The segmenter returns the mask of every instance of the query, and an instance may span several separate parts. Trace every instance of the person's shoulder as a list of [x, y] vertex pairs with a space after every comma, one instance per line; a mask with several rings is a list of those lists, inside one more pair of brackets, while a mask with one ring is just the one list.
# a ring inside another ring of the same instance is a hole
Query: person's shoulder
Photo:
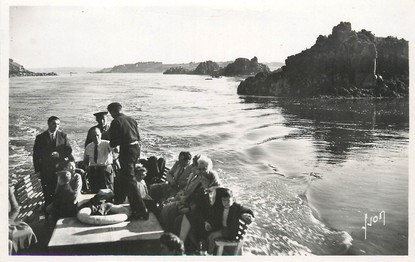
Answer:
[[99, 126], [97, 125], [95, 125], [93, 126], [88, 129], [88, 133], [92, 132], [93, 129]]
[[178, 164], [179, 166], [179, 161], [175, 161], [175, 162], [172, 167], [171, 169], [177, 168]]
[[87, 144], [85, 148], [85, 150], [89, 149], [89, 148], [93, 147], [94, 142], [91, 142]]
[[248, 212], [249, 213], [253, 211], [249, 208], [237, 202], [234, 202], [232, 206], [230, 207], [234, 206], [234, 208], [240, 210], [244, 212]]
[[47, 130], [45, 131], [44, 131], [40, 133], [37, 135], [36, 136], [36, 137], [40, 137], [38, 138], [45, 136], [49, 136], [48, 130]]
[[57, 134], [58, 135], [60, 135], [64, 137], [67, 137], [67, 134], [62, 131], [59, 131], [58, 129]]
[[109, 145], [108, 146], [110, 145], [110, 141], [108, 140], [103, 140], [105, 139], [101, 140], [101, 143], [105, 145]]

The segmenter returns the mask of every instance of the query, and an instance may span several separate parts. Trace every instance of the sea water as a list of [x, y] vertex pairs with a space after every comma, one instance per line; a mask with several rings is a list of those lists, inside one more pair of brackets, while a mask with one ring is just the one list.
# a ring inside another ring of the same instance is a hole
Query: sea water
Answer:
[[407, 99], [291, 99], [284, 98], [239, 96], [236, 91], [241, 78], [214, 78], [210, 80], [203, 76], [148, 74], [77, 74], [71, 76], [10, 78], [9, 97], [9, 180], [12, 184], [21, 176], [33, 172], [32, 152], [35, 136], [47, 128], [47, 118], [53, 115], [60, 117], [62, 130], [69, 136], [76, 160], [83, 159], [83, 146], [88, 128], [95, 125], [93, 113], [105, 110], [109, 102], [120, 101], [126, 113], [138, 121], [143, 144], [142, 155], [164, 157], [168, 166], [172, 166], [180, 151], [186, 150], [194, 154], [205, 154], [213, 159], [214, 167], [225, 185], [233, 190], [237, 201], [254, 210], [256, 219], [249, 228], [244, 247], [244, 254], [263, 255], [323, 255], [356, 254], [379, 255], [408, 254], [408, 181], [409, 103]]

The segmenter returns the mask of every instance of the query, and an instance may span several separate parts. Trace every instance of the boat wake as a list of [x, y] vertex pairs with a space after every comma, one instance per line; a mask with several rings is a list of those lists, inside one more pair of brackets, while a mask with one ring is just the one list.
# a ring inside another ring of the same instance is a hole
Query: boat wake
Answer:
[[[276, 167], [269, 164], [268, 166], [273, 170], [273, 173], [278, 175], [273, 178], [269, 178], [265, 181], [260, 182], [260, 184], [250, 183], [248, 188], [238, 190], [237, 194], [241, 194], [238, 198], [243, 203], [248, 203], [255, 211], [256, 220], [249, 228], [244, 249], [244, 251], [253, 255], [337, 255], [346, 253], [352, 244], [352, 237], [347, 232], [335, 230], [322, 222], [319, 218], [318, 212], [309, 203], [307, 197], [307, 192], [312, 182], [322, 178], [322, 175], [314, 172], [307, 172], [294, 177], [287, 176]], [[248, 196], [244, 196], [244, 192], [256, 192]], [[231, 184], [236, 181], [227, 181]]]

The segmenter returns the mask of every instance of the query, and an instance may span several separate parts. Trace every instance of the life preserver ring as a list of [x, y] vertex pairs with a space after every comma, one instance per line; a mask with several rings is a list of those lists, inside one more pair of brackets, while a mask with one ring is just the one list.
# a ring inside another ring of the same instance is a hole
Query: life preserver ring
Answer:
[[91, 215], [91, 211], [92, 212], [90, 207], [86, 207], [79, 210], [77, 216], [78, 220], [82, 222], [82, 223], [94, 225], [106, 225], [119, 223], [124, 221], [128, 219], [130, 212], [128, 208], [118, 205], [113, 205], [110, 210], [109, 212], [113, 214], [106, 215], [100, 216], [102, 215]]

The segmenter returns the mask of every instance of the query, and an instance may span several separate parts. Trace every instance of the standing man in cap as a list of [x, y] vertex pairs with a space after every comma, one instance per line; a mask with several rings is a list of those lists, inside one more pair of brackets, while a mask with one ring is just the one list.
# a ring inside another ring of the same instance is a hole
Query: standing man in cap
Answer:
[[72, 155], [72, 149], [66, 134], [60, 131], [59, 132], [60, 120], [57, 116], [52, 116], [47, 120], [48, 129], [42, 133], [36, 136], [36, 137], [33, 149], [33, 161], [35, 172], [40, 174], [41, 183], [45, 201], [45, 207], [53, 202], [57, 180], [56, 172], [58, 167], [62, 162], [74, 159]]
[[148, 211], [144, 203], [137, 186], [137, 181], [134, 174], [134, 167], [140, 156], [140, 135], [139, 135], [137, 122], [132, 118], [123, 114], [121, 104], [115, 102], [108, 105], [107, 109], [113, 118], [110, 128], [110, 144], [112, 148], [120, 146], [119, 154], [119, 158], [121, 169], [114, 190], [115, 196], [114, 198], [116, 203], [123, 202], [126, 196], [128, 196], [132, 213], [132, 219], [142, 219], [147, 220], [149, 216]]
[[108, 112], [104, 111], [102, 112], [100, 112], [93, 114], [98, 124], [92, 127], [88, 130], [88, 132], [84, 147], [85, 147], [90, 143], [93, 141], [92, 136], [91, 137], [93, 129], [97, 127], [100, 129], [102, 135], [102, 139], [105, 140], [109, 140], [109, 125], [107, 122], [107, 116]]

